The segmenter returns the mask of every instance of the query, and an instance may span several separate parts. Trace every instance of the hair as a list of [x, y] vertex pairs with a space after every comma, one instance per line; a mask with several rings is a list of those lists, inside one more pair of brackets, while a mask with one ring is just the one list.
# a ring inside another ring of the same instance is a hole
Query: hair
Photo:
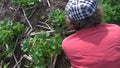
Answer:
[[[70, 30], [74, 30], [73, 34], [75, 31], [80, 30], [80, 29], [87, 28], [87, 27], [95, 26], [101, 23], [102, 22], [102, 12], [101, 12], [101, 9], [99, 8], [96, 9], [96, 12], [94, 12], [94, 14], [91, 16], [85, 18], [85, 19], [79, 20], [77, 22], [76, 20], [72, 20], [68, 17], [66, 19], [68, 18], [69, 21], [68, 22], [66, 21], [69, 30], [70, 29]], [[69, 22], [69, 23], [68, 23]]]

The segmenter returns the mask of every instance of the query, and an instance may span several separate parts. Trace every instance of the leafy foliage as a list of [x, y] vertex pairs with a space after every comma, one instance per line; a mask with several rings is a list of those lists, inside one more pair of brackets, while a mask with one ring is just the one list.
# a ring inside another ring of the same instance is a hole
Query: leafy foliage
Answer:
[[61, 51], [61, 45], [62, 37], [58, 34], [50, 35], [50, 33], [43, 31], [40, 32], [40, 33], [36, 35], [32, 38], [27, 38], [29, 39], [25, 40], [21, 46], [22, 46], [21, 49], [25, 52], [26, 52], [32, 56], [34, 62], [32, 66], [31, 67], [31, 68], [35, 67], [33, 68], [46, 68], [46, 66], [50, 64], [51, 62], [52, 64], [51, 58], [55, 55], [60, 53]]
[[[33, 64], [30, 64], [29, 67], [31, 68], [35, 67], [33, 68], [45, 68], [50, 65], [52, 65], [53, 59], [53, 58], [56, 54], [60, 54], [61, 52], [61, 43], [64, 35], [62, 33], [62, 29], [64, 25], [63, 22], [64, 24], [64, 14], [62, 10], [56, 9], [58, 10], [55, 10], [49, 14], [49, 20], [51, 21], [51, 25], [53, 22], [54, 26], [55, 27], [51, 27], [55, 30], [54, 33], [52, 33], [45, 31], [40, 31], [38, 35], [37, 33], [36, 35], [31, 37], [30, 35], [28, 38], [24, 39], [24, 41], [20, 44], [21, 48], [22, 51], [26, 54], [30, 55], [33, 59]], [[26, 30], [24, 25], [19, 23], [13, 23], [13, 21], [11, 20], [4, 20], [6, 21], [1, 21], [0, 24], [0, 34], [1, 32], [0, 37], [0, 51], [2, 51], [1, 55], [2, 55], [3, 58], [5, 55], [5, 60], [8, 57], [12, 57], [12, 55], [16, 42], [17, 39], [22, 37], [23, 34], [25, 30]], [[7, 66], [5, 62], [4, 67], [6, 67]], [[5, 47], [8, 46], [7, 48]]]
[[120, 7], [120, 3], [119, 5], [120, 1], [120, 0], [114, 0], [116, 1], [110, 0], [104, 0], [103, 2], [104, 16], [103, 18], [105, 22], [110, 23], [114, 23], [119, 24], [120, 18], [120, 12], [119, 14]]
[[16, 40], [16, 39], [21, 37], [24, 31], [25, 30], [24, 25], [23, 25], [19, 23], [13, 23], [13, 21], [11, 20], [6, 20], [4, 21], [0, 21], [0, 50], [2, 51], [1, 55], [2, 53], [2, 56], [9, 57], [11, 57], [12, 53]]
[[62, 27], [60, 26], [64, 27], [65, 21], [64, 22], [65, 16], [64, 11], [59, 9], [55, 9], [57, 10], [53, 10], [50, 14], [49, 12], [48, 16], [51, 22], [53, 22], [55, 24], [55, 28], [58, 27]]
[[36, 3], [40, 3], [42, 1], [40, 0], [13, 0], [13, 4], [14, 3], [21, 6], [27, 6], [34, 5]]
[[65, 14], [63, 10], [59, 9], [57, 9], [53, 10], [50, 14], [49, 12], [48, 17], [49, 21], [53, 23], [53, 28], [56, 32], [61, 34], [61, 37], [64, 37], [64, 34], [62, 34], [64, 29], [65, 29], [66, 25], [65, 24]]
[[64, 35], [60, 32], [62, 32], [62, 28], [60, 28], [64, 26], [64, 16], [65, 18], [63, 11], [59, 9], [57, 9], [53, 11], [54, 12], [49, 13], [49, 19], [52, 23], [50, 24], [54, 23], [54, 27], [52, 28], [56, 31], [55, 32], [54, 34], [49, 33], [51, 32], [44, 31], [40, 31], [39, 34], [38, 34], [33, 37], [29, 37], [28, 39], [24, 40], [22, 44], [21, 45], [21, 50], [25, 52], [26, 53], [31, 55], [33, 59], [33, 64], [29, 67], [34, 68], [32, 67], [37, 68], [45, 68], [50, 65], [52, 65], [53, 60], [52, 62], [53, 57], [57, 54], [60, 54], [61, 52], [61, 43]]

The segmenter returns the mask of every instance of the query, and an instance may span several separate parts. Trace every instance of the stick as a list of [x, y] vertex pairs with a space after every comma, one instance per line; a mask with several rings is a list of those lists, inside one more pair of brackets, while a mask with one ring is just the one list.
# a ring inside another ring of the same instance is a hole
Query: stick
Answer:
[[30, 34], [33, 30], [34, 29], [30, 29], [27, 34], [28, 37]]
[[18, 64], [22, 61], [24, 57], [22, 56], [19, 61], [15, 64], [13, 68], [17, 68], [15, 67], [19, 65]]
[[19, 40], [18, 37], [15, 43], [15, 46], [13, 50], [13, 53], [12, 53], [14, 56], [14, 52], [16, 48], [19, 43], [18, 44]]
[[[13, 50], [13, 53], [12, 54], [14, 58], [16, 63], [18, 62], [16, 57], [15, 56], [14, 52], [18, 44], [18, 39], [19, 41], [18, 37], [15, 43], [15, 46]], [[16, 67], [21, 68], [19, 66]]]
[[52, 29], [46, 22], [50, 21], [47, 19], [45, 22], [40, 21], [38, 22], [44, 24], [50, 29]]
[[40, 34], [40, 32], [35, 32], [37, 33], [34, 32], [30, 34], [30, 36], [34, 36], [35, 35]]
[[31, 56], [29, 54], [29, 56], [25, 54], [26, 55], [23, 55], [24, 58], [32, 62], [33, 60]]
[[38, 25], [36, 26], [39, 27], [49, 30], [51, 29], [49, 28], [44, 26]]
[[[13, 57], [14, 57], [16, 64], [18, 62], [17, 59], [13, 53]], [[16, 67], [21, 68], [19, 66]]]
[[49, 0], [47, 0], [48, 6], [51, 7]]
[[13, 55], [13, 56], [15, 60], [16, 64], [18, 62], [14, 54]]
[[57, 58], [58, 54], [56, 54], [53, 62], [53, 68], [55, 67], [55, 65]]
[[33, 27], [32, 26], [25, 13], [25, 10], [22, 8], [23, 13], [26, 20], [31, 29], [33, 29]]
[[26, 32], [25, 30], [25, 34], [29, 31], [30, 27], [27, 27]]

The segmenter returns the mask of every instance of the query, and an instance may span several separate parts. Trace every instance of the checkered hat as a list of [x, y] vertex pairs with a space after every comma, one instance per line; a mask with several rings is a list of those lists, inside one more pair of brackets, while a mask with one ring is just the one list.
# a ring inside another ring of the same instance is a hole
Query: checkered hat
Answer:
[[78, 20], [85, 19], [85, 18], [90, 16], [96, 11], [97, 5], [97, 0], [69, 0], [65, 8], [65, 10], [69, 18], [73, 20]]

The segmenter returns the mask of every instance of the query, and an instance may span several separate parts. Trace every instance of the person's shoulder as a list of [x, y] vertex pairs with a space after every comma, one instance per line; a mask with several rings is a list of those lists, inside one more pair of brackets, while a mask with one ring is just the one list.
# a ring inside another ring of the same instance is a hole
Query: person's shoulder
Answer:
[[63, 41], [67, 41], [73, 38], [74, 38], [75, 34], [75, 33], [72, 34], [64, 38]]
[[101, 24], [104, 26], [108, 28], [109, 29], [116, 29], [120, 30], [120, 26], [116, 24]]
[[120, 34], [120, 26], [116, 24], [106, 24], [106, 27], [109, 32], [110, 32], [110, 31], [115, 33]]
[[116, 24], [105, 24], [108, 26], [113, 27], [120, 28], [120, 26]]
[[63, 39], [62, 44], [64, 44], [68, 43], [72, 40], [76, 38], [76, 32], [68, 36]]

